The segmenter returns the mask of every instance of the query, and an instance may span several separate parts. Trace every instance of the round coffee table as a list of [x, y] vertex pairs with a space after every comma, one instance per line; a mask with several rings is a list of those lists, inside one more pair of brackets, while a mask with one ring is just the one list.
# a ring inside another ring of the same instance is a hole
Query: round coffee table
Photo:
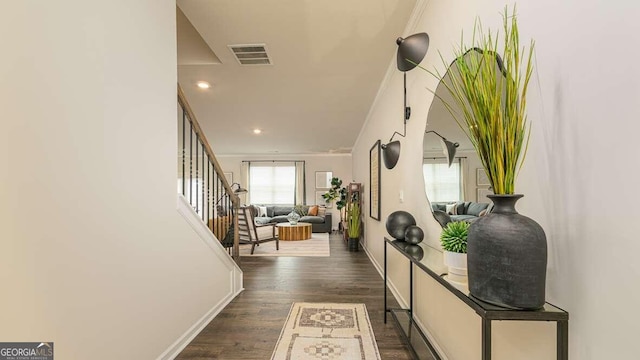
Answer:
[[312, 230], [312, 224], [299, 222], [295, 225], [291, 225], [290, 223], [279, 223], [277, 224], [279, 240], [287, 241], [291, 241], [306, 240], [311, 238]]

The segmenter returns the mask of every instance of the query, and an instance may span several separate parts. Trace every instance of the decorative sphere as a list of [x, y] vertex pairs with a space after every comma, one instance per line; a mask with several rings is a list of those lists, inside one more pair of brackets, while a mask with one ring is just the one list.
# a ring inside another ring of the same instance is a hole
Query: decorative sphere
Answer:
[[417, 245], [407, 245], [404, 250], [408, 255], [419, 261], [420, 259], [421, 261], [424, 256], [424, 252], [423, 248]]
[[387, 231], [390, 235], [396, 239], [400, 240], [404, 240], [405, 236], [405, 232], [408, 226], [415, 225], [417, 224], [413, 216], [409, 213], [405, 211], [395, 211], [388, 216], [386, 223], [386, 227]]
[[405, 233], [405, 241], [410, 244], [415, 245], [416, 245], [423, 241], [424, 237], [424, 233], [422, 229], [419, 227], [415, 225], [411, 225], [406, 228]]
[[410, 245], [403, 241], [396, 241], [395, 243], [399, 248], [403, 250], [408, 246]]

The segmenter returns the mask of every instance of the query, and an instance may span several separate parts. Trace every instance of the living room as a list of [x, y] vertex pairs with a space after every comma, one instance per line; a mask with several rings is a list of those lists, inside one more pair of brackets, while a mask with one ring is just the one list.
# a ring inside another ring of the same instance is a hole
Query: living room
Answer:
[[[350, 182], [352, 178], [351, 166], [352, 162], [350, 153], [343, 154], [298, 154], [276, 155], [221, 155], [217, 157], [222, 167], [228, 175], [232, 176], [232, 179], [227, 179], [230, 183], [237, 182], [249, 190], [251, 189], [249, 181], [244, 180], [248, 175], [250, 162], [267, 166], [277, 163], [292, 166], [294, 161], [303, 162], [304, 170], [304, 193], [307, 197], [302, 201], [298, 201], [297, 204], [314, 205], [319, 205], [326, 206], [326, 203], [318, 201], [317, 193], [327, 193], [327, 187], [316, 188], [315, 176], [316, 172], [331, 172], [333, 177], [337, 177], [341, 179], [346, 183]], [[340, 219], [340, 213], [335, 205], [329, 204], [327, 209], [332, 215], [332, 223], [331, 228], [337, 231]], [[241, 203], [246, 205], [257, 204], [261, 204], [250, 200], [248, 194], [240, 194]], [[293, 200], [289, 203], [283, 205], [294, 205]], [[243, 163], [248, 166], [243, 170]], [[264, 202], [268, 204], [271, 202]]]

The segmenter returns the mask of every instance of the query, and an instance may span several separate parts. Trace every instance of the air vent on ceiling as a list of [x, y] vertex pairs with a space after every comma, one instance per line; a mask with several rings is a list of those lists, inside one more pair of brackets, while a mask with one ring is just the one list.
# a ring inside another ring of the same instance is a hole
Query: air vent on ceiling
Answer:
[[242, 65], [270, 65], [272, 64], [271, 60], [268, 56], [266, 46], [263, 44], [252, 44], [248, 45], [229, 45], [228, 46], [234, 55], [237, 61]]

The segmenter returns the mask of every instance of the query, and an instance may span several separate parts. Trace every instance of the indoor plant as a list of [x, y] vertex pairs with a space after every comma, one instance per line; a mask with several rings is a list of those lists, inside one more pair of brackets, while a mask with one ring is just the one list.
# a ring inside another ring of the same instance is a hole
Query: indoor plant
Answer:
[[444, 227], [440, 237], [442, 247], [444, 251], [444, 263], [449, 267], [448, 276], [448, 280], [455, 283], [463, 284], [467, 284], [467, 240], [469, 223], [462, 221], [449, 222], [446, 227]]
[[[503, 16], [503, 51], [500, 57], [499, 50], [498, 34], [483, 30], [481, 23], [477, 20], [473, 33], [472, 43], [469, 47], [463, 43], [454, 50], [455, 59], [449, 69], [456, 65], [456, 70], [450, 72], [450, 82], [442, 81], [453, 100], [453, 104], [440, 99], [472, 143], [482, 163], [495, 194], [513, 194], [515, 178], [525, 156], [530, 133], [526, 113], [526, 94], [533, 68], [532, 64], [534, 45], [532, 40], [527, 55], [521, 52], [515, 9], [510, 16], [506, 7]], [[447, 75], [420, 67], [441, 80]]]
[[547, 251], [546, 237], [541, 227], [533, 220], [517, 213], [514, 203], [524, 195], [514, 194], [515, 178], [525, 156], [530, 133], [526, 112], [526, 95], [533, 68], [533, 40], [527, 52], [520, 44], [515, 7], [512, 14], [505, 8], [501, 43], [498, 34], [483, 30], [480, 21], [476, 22], [471, 46], [462, 45], [454, 51], [456, 58], [451, 67], [450, 82], [443, 82], [454, 100], [452, 104], [442, 101], [472, 142], [480, 158], [495, 195], [489, 195], [495, 206], [490, 214], [475, 221], [468, 230], [468, 277], [470, 293], [481, 300], [498, 305], [518, 309], [536, 309], [544, 306], [545, 294]]
[[331, 187], [328, 192], [322, 195], [326, 203], [332, 203], [335, 199], [337, 209], [340, 210], [346, 205], [346, 197], [347, 193], [346, 188], [342, 186], [342, 181], [336, 177], [331, 178]]
[[361, 211], [359, 203], [352, 203], [347, 210], [347, 222], [348, 230], [347, 228], [348, 242], [348, 247], [350, 251], [358, 251], [358, 244], [360, 235], [361, 225]]

